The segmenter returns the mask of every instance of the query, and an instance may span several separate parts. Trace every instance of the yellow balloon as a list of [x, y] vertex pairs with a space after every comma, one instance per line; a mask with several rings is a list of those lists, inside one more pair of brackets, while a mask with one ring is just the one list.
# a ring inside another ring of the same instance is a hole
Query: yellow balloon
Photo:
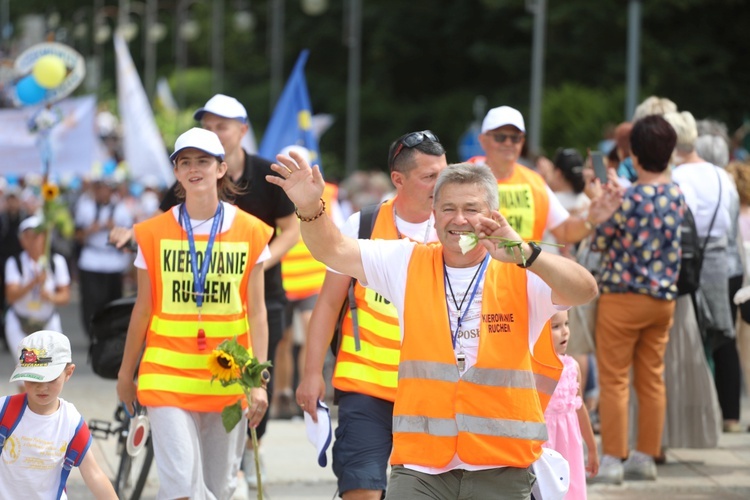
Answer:
[[66, 77], [67, 71], [64, 61], [60, 57], [53, 55], [45, 55], [37, 60], [34, 65], [32, 70], [32, 74], [36, 82], [42, 87], [48, 89], [52, 89], [60, 85]]

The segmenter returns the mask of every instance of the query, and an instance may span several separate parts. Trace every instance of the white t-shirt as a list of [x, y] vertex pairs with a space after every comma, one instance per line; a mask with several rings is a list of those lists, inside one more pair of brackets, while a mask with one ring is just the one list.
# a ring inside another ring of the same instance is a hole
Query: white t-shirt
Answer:
[[[219, 233], [223, 233], [229, 230], [233, 222], [237, 212], [237, 207], [226, 202], [222, 202], [224, 209], [222, 225]], [[190, 219], [191, 226], [195, 235], [206, 235], [210, 234], [213, 218], [206, 220], [198, 220]], [[135, 267], [146, 270], [147, 266], [142, 250], [139, 245], [136, 258], [134, 262]], [[271, 255], [267, 244], [255, 263], [257, 264], [269, 259]], [[183, 204], [178, 204], [170, 209], [177, 222], [181, 225], [180, 214], [180, 208]]]
[[[362, 284], [388, 298], [397, 309], [402, 338], [404, 334], [403, 315], [405, 299], [407, 269], [415, 243], [407, 240], [388, 241], [384, 240], [359, 240], [363, 266], [368, 284]], [[474, 299], [470, 301], [473, 289], [469, 289], [469, 284], [477, 271], [478, 265], [470, 268], [446, 268], [454, 295], [459, 305], [466, 293], [461, 312], [467, 311], [463, 319], [461, 328], [457, 335], [455, 354], [463, 353], [465, 357], [465, 366], [461, 376], [476, 363], [479, 341], [481, 306], [484, 278], [484, 274], [478, 285]], [[534, 273], [527, 271], [527, 296], [529, 307], [529, 349], [532, 350], [546, 322], [557, 312], [567, 310], [568, 306], [557, 306], [552, 303], [550, 287]], [[478, 470], [495, 468], [498, 466], [477, 466], [464, 463], [455, 455], [449, 464], [442, 468], [423, 467], [411, 464], [403, 464], [407, 468], [430, 474], [439, 474], [453, 469]], [[458, 310], [448, 290], [446, 300], [452, 332], [456, 332]], [[445, 332], [446, 341], [451, 341], [451, 332]]]
[[672, 180], [678, 184], [687, 204], [694, 216], [698, 236], [706, 237], [715, 210], [719, 201], [719, 179], [721, 179], [721, 204], [711, 231], [710, 237], [721, 237], [726, 236], [732, 226], [730, 213], [731, 197], [738, 197], [736, 188], [729, 175], [722, 169], [708, 162], [688, 163], [677, 166], [672, 171]]
[[130, 212], [124, 204], [113, 201], [109, 205], [100, 206], [97, 210], [97, 203], [89, 196], [82, 196], [77, 203], [75, 211], [75, 227], [85, 228], [90, 226], [97, 220], [102, 227], [99, 231], [91, 234], [85, 240], [78, 263], [79, 268], [84, 271], [103, 273], [117, 273], [125, 271], [130, 265], [132, 257], [129, 253], [123, 252], [108, 244], [109, 238], [109, 229], [105, 228], [110, 218], [117, 227], [132, 227], [134, 221]]
[[568, 219], [570, 215], [558, 198], [552, 191], [549, 186], [545, 186], [548, 198], [549, 198], [549, 207], [547, 216], [546, 227], [548, 229], [555, 229]]
[[[33, 261], [24, 250], [19, 257], [22, 268], [19, 273], [15, 258], [8, 258], [5, 264], [5, 277], [6, 285], [19, 285], [24, 286], [34, 280], [42, 270], [42, 265], [38, 262]], [[22, 316], [41, 321], [49, 318], [55, 310], [55, 306], [49, 302], [41, 300], [40, 291], [33, 289], [12, 304], [12, 309]], [[53, 293], [57, 287], [62, 287], [70, 285], [70, 277], [65, 258], [58, 254], [53, 254], [54, 266], [54, 274], [48, 270], [43, 289], [49, 293]]]
[[[72, 404], [60, 398], [60, 408], [52, 415], [37, 415], [27, 407], [18, 425], [4, 445], [0, 459], [0, 499], [46, 500], [56, 498], [61, 476], [62, 464], [67, 446], [82, 416]], [[0, 408], [4, 404], [6, 397], [0, 397]], [[66, 499], [67, 495], [63, 492], [62, 499]]]
[[[438, 241], [434, 220], [434, 214], [431, 213], [428, 220], [418, 223], [411, 223], [402, 219], [396, 214], [395, 216], [396, 228], [401, 235], [419, 243], [430, 243]], [[357, 239], [359, 234], [361, 216], [361, 212], [356, 212], [349, 217], [341, 228], [341, 232], [346, 236]], [[327, 269], [337, 274], [341, 274], [330, 268]]]

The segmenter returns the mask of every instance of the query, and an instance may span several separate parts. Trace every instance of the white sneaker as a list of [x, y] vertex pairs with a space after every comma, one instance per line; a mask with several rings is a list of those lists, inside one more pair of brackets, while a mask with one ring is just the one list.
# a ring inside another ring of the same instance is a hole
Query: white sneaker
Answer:
[[624, 473], [624, 478], [632, 480], [656, 480], [657, 476], [657, 472], [655, 463], [653, 457], [635, 450], [630, 453], [628, 459], [623, 463]]
[[624, 475], [624, 469], [622, 461], [616, 457], [608, 455], [603, 455], [601, 459], [598, 474], [589, 481], [593, 483], [622, 484]]
[[[253, 450], [246, 448], [243, 454], [242, 464], [242, 468], [248, 487], [252, 489], [256, 489], [258, 488], [254, 454]], [[259, 455], [259, 461], [261, 477], [261, 481], [265, 484], [268, 476], [266, 475], [262, 452]]]

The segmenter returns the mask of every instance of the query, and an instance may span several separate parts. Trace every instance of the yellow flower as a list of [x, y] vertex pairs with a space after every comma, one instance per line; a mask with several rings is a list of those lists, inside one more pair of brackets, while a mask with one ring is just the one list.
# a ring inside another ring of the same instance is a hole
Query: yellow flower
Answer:
[[234, 357], [225, 351], [215, 350], [209, 355], [208, 368], [212, 376], [222, 381], [229, 382], [240, 377], [240, 368], [235, 361]]
[[58, 197], [59, 193], [59, 188], [56, 184], [52, 183], [45, 183], [42, 187], [42, 193], [44, 200], [49, 202], [54, 200]]

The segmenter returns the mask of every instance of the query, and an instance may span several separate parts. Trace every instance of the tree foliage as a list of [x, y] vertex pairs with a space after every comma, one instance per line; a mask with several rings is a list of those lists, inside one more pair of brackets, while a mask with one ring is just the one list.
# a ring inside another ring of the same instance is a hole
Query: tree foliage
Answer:
[[[457, 140], [474, 119], [473, 104], [476, 96], [485, 96], [489, 106], [512, 105], [528, 116], [533, 19], [524, 0], [363, 0], [362, 39], [360, 168], [384, 168], [388, 143], [406, 131], [429, 128], [439, 135], [447, 147], [450, 162], [457, 160]], [[747, 41], [746, 26], [750, 25], [750, 2], [742, 0], [653, 0], [642, 2], [641, 99], [652, 94], [667, 96], [699, 118], [710, 117], [725, 121], [733, 131], [750, 112], [746, 96], [750, 81], [750, 70], [743, 57]], [[600, 140], [604, 125], [624, 121], [628, 0], [548, 0], [543, 108], [543, 146], [549, 153], [561, 146], [591, 147]], [[306, 71], [314, 112], [333, 114], [336, 122], [320, 141], [327, 172], [342, 172], [345, 151], [348, 60], [347, 32], [348, 0], [329, 0], [326, 12], [314, 17], [303, 13], [299, 0], [285, 1], [284, 74], [285, 78], [303, 47], [312, 50]], [[226, 0], [224, 92], [235, 96], [246, 104], [259, 139], [270, 115], [269, 0], [249, 2]], [[190, 88], [185, 88], [185, 109], [198, 107], [215, 92], [205, 72], [211, 68], [211, 4], [205, 0], [197, 0], [190, 8], [190, 16], [201, 23], [201, 37], [188, 44], [188, 67], [203, 70], [190, 74]], [[169, 37], [158, 45], [159, 75], [175, 78], [174, 48], [175, 0], [160, 0], [159, 19], [168, 25]], [[15, 18], [24, 13], [74, 12], [91, 5], [91, 1], [59, 0], [55, 2], [29, 0], [12, 3], [11, 15]], [[113, 91], [114, 65], [111, 45], [106, 46], [101, 97]], [[232, 17], [243, 5], [251, 10], [257, 24], [252, 32], [237, 30]], [[142, 68], [142, 43], [139, 39], [130, 44], [137, 68]], [[92, 42], [76, 42], [84, 50], [91, 52]], [[104, 0], [105, 4], [115, 6], [117, 0]]]

